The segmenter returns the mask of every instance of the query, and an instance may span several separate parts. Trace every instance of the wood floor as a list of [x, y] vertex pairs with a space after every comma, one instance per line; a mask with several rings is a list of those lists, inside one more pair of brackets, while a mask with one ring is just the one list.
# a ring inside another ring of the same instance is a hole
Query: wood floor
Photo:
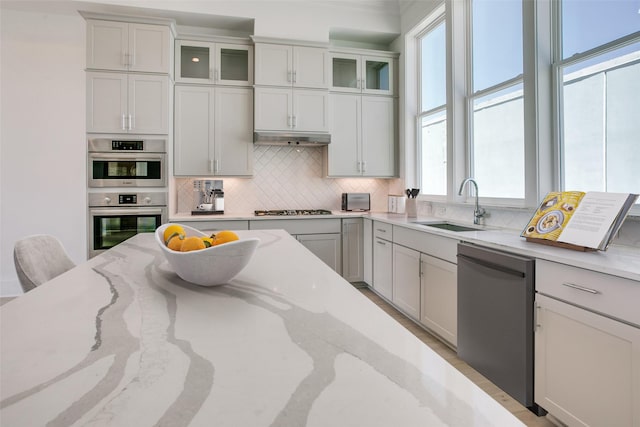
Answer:
[[367, 287], [357, 287], [361, 292], [432, 349], [462, 373], [476, 384], [527, 426], [544, 427], [555, 427], [555, 424], [550, 421], [547, 417], [538, 417], [510, 396], [504, 392], [459, 358], [457, 356], [454, 350], [444, 344], [438, 339], [409, 319], [379, 296]]

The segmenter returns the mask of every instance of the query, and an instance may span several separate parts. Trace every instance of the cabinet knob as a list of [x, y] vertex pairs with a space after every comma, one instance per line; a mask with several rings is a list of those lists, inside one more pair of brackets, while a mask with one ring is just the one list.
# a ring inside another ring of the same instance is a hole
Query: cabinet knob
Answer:
[[111, 202], [111, 198], [109, 197], [104, 197], [104, 203], [106, 204], [110, 204]]

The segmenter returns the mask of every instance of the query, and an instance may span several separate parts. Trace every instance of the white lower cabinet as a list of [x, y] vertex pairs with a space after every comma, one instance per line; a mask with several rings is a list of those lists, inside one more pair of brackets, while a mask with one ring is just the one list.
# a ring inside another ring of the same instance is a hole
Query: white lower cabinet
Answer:
[[609, 426], [640, 427], [640, 311], [637, 306], [640, 299], [640, 282], [629, 279], [544, 260], [536, 260], [535, 395], [535, 402], [568, 426]]
[[640, 426], [640, 329], [575, 306], [538, 294], [536, 298], [537, 324], [535, 338], [535, 402], [568, 426]]
[[457, 265], [425, 254], [421, 254], [421, 264], [420, 268], [421, 282], [421, 291], [420, 322], [455, 347], [457, 343]]
[[373, 247], [372, 251], [373, 257], [373, 278], [372, 276], [373, 289], [379, 294], [390, 301], [392, 300], [393, 266], [393, 250], [392, 246], [393, 234], [393, 226], [390, 224], [374, 220], [372, 225], [373, 231]]
[[365, 283], [371, 286], [373, 285], [373, 220], [365, 218], [363, 220], [363, 279]]
[[341, 220], [338, 218], [330, 218], [322, 219], [318, 218], [310, 219], [271, 219], [249, 220], [249, 229], [255, 230], [284, 229], [339, 274], [341, 274], [342, 268], [342, 255]]
[[295, 236], [297, 240], [335, 271], [340, 274], [341, 270], [341, 235], [338, 233], [331, 233], [327, 234], [320, 234], [298, 235]]
[[409, 316], [417, 320], [420, 318], [420, 299], [421, 287], [420, 264], [421, 255], [418, 251], [394, 244], [393, 249], [393, 284], [392, 301], [398, 308]]
[[349, 218], [347, 219], [342, 219], [342, 275], [348, 282], [360, 282], [364, 280], [364, 274], [363, 269], [364, 257], [363, 218]]

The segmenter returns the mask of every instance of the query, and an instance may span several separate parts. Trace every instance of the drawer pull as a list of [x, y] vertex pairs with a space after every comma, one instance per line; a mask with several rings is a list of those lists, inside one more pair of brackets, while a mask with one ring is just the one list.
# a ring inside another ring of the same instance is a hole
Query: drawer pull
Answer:
[[386, 234], [386, 230], [384, 229], [383, 229], [377, 228], [379, 229], [375, 229], [380, 232], [385, 232]]
[[600, 292], [596, 290], [589, 288], [577, 285], [570, 283], [562, 283], [562, 285], [578, 290], [586, 292], [593, 294], [600, 294]]

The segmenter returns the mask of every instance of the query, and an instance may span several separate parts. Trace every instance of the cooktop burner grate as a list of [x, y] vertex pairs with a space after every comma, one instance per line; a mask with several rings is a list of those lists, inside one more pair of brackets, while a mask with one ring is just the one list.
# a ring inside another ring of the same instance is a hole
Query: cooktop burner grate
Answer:
[[309, 215], [329, 215], [332, 213], [330, 210], [318, 209], [305, 209], [301, 210], [255, 210], [254, 212], [255, 216], [286, 216]]

